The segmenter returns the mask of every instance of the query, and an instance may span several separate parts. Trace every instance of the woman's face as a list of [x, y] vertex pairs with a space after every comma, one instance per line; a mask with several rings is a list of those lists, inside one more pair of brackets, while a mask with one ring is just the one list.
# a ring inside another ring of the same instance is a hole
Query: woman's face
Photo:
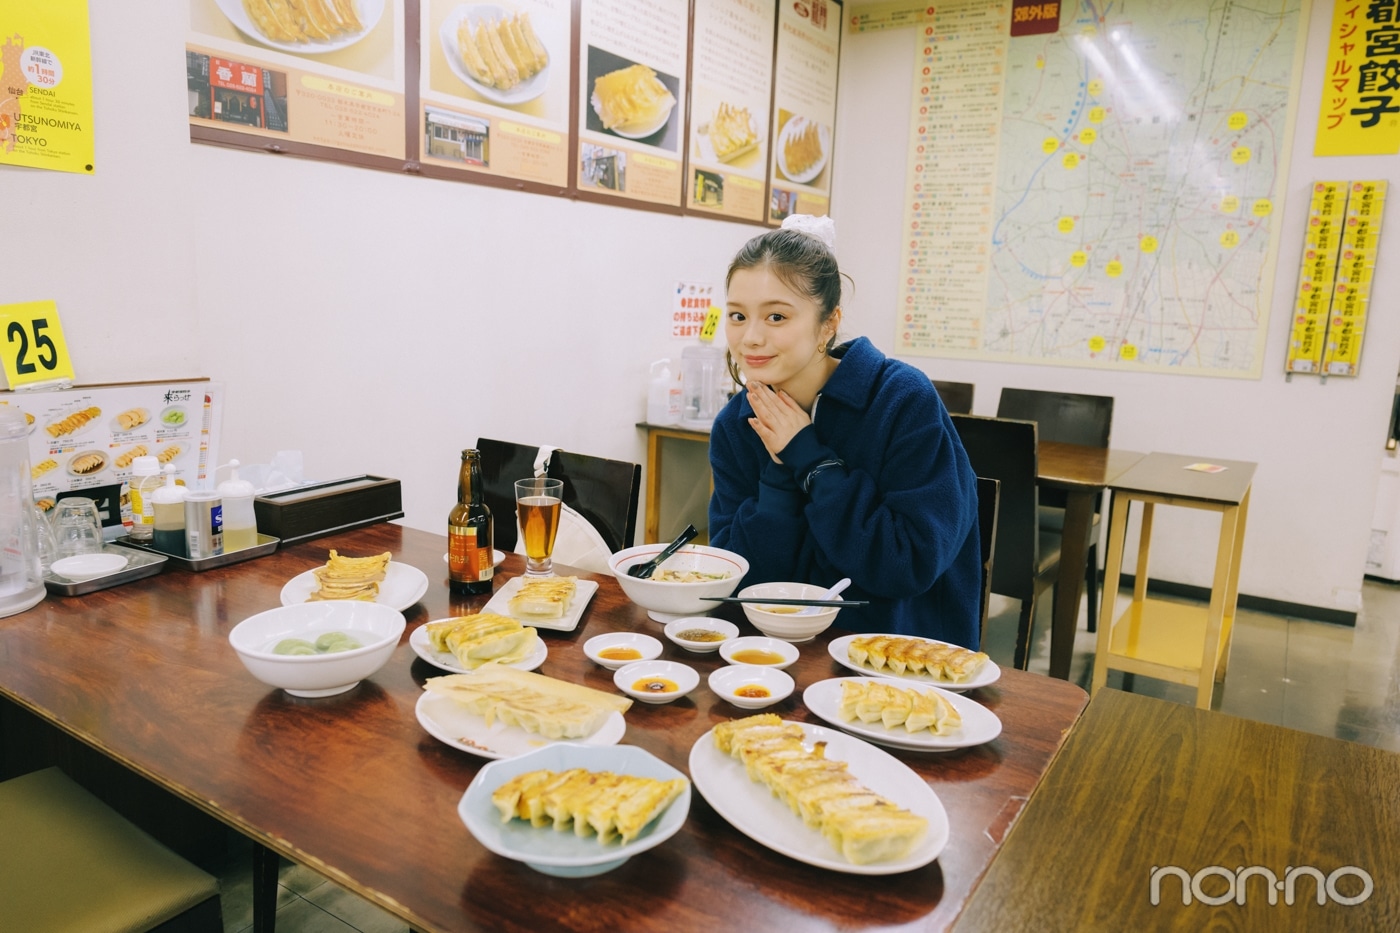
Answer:
[[805, 376], [826, 375], [824, 357], [820, 352], [835, 333], [839, 319], [839, 310], [824, 325], [820, 321], [821, 307], [813, 299], [795, 292], [765, 264], [734, 272], [727, 286], [726, 337], [730, 353], [747, 379], [777, 387], [804, 381]]

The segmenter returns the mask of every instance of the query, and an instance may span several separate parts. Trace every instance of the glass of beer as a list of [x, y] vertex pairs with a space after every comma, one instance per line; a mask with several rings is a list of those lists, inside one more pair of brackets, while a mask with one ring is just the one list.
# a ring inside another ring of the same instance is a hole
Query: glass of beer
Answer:
[[548, 575], [552, 573], [552, 555], [559, 526], [562, 503], [562, 480], [545, 477], [534, 477], [515, 481], [518, 519], [527, 558], [527, 575]]

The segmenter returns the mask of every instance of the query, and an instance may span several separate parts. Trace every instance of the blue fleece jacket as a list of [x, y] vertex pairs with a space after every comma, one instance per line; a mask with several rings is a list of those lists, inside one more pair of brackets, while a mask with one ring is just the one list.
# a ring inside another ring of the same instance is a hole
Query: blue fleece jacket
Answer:
[[[980, 562], [975, 475], [948, 414], [927, 375], [900, 361], [887, 358], [863, 337], [832, 350], [840, 362], [816, 400], [813, 423], [794, 436], [775, 464], [747, 420], [754, 414], [745, 392], [733, 397], [714, 422], [709, 448], [715, 487], [709, 510], [711, 544], [742, 554], [751, 564], [744, 582], [795, 581], [829, 586], [847, 575], [854, 581], [844, 598], [871, 600], [869, 607], [842, 611], [836, 625], [847, 630], [928, 636], [976, 649], [980, 639]], [[815, 469], [833, 459], [845, 462]], [[800, 488], [810, 474], [808, 492]]]

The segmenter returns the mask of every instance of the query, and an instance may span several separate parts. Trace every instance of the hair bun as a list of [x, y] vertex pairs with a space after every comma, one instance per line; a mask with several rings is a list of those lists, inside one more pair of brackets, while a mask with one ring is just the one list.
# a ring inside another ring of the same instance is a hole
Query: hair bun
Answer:
[[827, 215], [817, 216], [802, 214], [792, 214], [785, 218], [781, 225], [781, 229], [790, 229], [816, 238], [822, 242], [834, 256], [835, 250], [836, 233], [833, 220]]

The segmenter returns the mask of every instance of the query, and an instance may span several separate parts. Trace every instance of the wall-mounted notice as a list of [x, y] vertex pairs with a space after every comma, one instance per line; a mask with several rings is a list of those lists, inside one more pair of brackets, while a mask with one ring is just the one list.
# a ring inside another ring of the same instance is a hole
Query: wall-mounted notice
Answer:
[[768, 150], [769, 102], [772, 94], [773, 52], [776, 0], [706, 0], [694, 9], [691, 113], [686, 205], [693, 210], [711, 212], [735, 219], [762, 221], [765, 216], [765, 177]]
[[87, 0], [47, 0], [42, 4], [27, 0], [0, 0], [0, 163], [76, 173], [94, 172], [92, 75]]
[[[1003, 87], [1009, 28], [1009, 4], [962, 0], [939, 5], [933, 17], [918, 29], [907, 166], [901, 278], [904, 305], [897, 324], [897, 348], [908, 351], [963, 352], [980, 350], [988, 287], [989, 250], [996, 193]], [[1060, 140], [1046, 137], [1040, 154], [1049, 168], [1060, 147]]]
[[910, 28], [919, 25], [932, 18], [935, 8], [925, 0], [885, 0], [881, 2], [867, 4], [852, 9], [847, 15], [847, 29], [852, 33], [874, 32], [890, 29]]
[[1386, 180], [1354, 181], [1350, 186], [1341, 238], [1336, 277], [1322, 370], [1328, 376], [1355, 376], [1359, 374], [1359, 364], [1385, 200], [1388, 186]]
[[679, 208], [682, 203], [683, 162], [689, 11], [688, 0], [580, 0], [581, 32], [578, 63], [577, 186], [580, 192]]
[[405, 107], [404, 18], [401, 0], [306, 0], [295, 5], [276, 0], [189, 0], [190, 30], [186, 51], [189, 118], [192, 129], [206, 127], [266, 139], [269, 144], [296, 143], [399, 159], [405, 158]]
[[422, 162], [480, 175], [490, 175], [563, 188], [568, 184], [570, 83], [574, 68], [571, 56], [571, 5], [569, 0], [512, 0], [510, 6], [454, 0], [422, 0], [421, 39]]
[[1334, 0], [1327, 62], [1324, 74], [1314, 153], [1318, 156], [1400, 153], [1400, 76], [1397, 71], [1400, 54], [1400, 5], [1394, 0], [1363, 2], [1359, 0]]
[[767, 219], [774, 224], [793, 213], [824, 215], [828, 213], [832, 171], [831, 164], [835, 125], [840, 40], [843, 9], [838, 0], [807, 0], [779, 4], [772, 132], [772, 181]]
[[1292, 330], [1285, 366], [1285, 372], [1317, 374], [1321, 367], [1331, 299], [1334, 287], [1342, 222], [1345, 212], [1348, 186], [1346, 182], [1323, 182], [1313, 184], [1302, 263], [1294, 305]]

